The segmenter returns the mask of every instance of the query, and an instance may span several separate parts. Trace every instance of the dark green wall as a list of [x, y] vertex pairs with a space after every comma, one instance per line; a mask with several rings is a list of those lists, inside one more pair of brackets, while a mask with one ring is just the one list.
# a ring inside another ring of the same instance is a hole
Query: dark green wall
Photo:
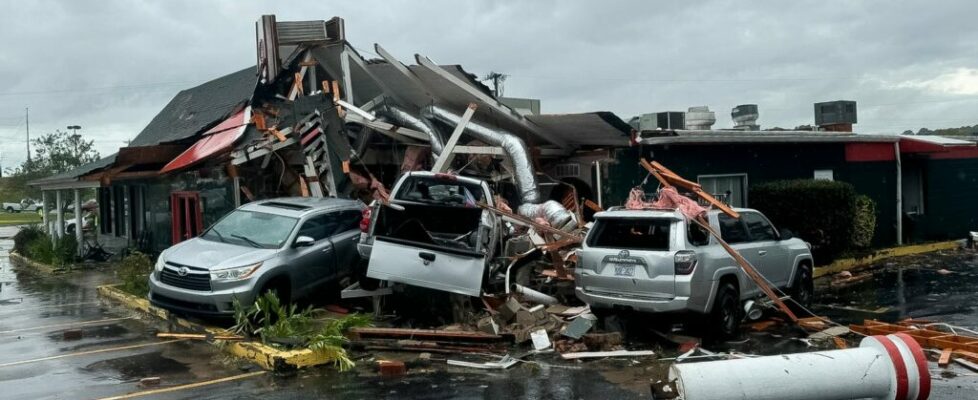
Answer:
[[[698, 175], [746, 173], [749, 186], [768, 181], [791, 179], [811, 179], [816, 169], [832, 169], [835, 180], [852, 183], [860, 194], [865, 194], [877, 202], [877, 227], [874, 246], [890, 245], [896, 242], [895, 165], [893, 161], [846, 163], [844, 144], [824, 144], [820, 143], [796, 144], [726, 144], [647, 146], [619, 149], [616, 153], [617, 164], [610, 165], [603, 193], [605, 206], [621, 205], [627, 197], [629, 189], [641, 183], [648, 174], [638, 164], [639, 153], [649, 159], [657, 161], [688, 179], [695, 181]], [[654, 178], [650, 178], [645, 191], [652, 191], [657, 184]]]
[[941, 240], [966, 238], [969, 231], [978, 231], [978, 159], [940, 159], [924, 161], [924, 185], [925, 191], [924, 214], [915, 225], [915, 237], [924, 240]]

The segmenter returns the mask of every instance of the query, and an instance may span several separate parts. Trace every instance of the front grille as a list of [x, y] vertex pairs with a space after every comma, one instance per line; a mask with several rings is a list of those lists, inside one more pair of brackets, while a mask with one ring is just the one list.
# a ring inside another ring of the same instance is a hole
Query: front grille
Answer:
[[202, 304], [180, 300], [154, 293], [152, 296], [154, 301], [167, 305], [188, 310], [215, 312], [217, 311], [217, 307], [212, 304]]
[[160, 281], [165, 284], [181, 288], [198, 291], [211, 291], [210, 276], [208, 271], [202, 269], [187, 267], [189, 271], [185, 276], [181, 276], [177, 271], [179, 268], [186, 267], [167, 263], [160, 273]]

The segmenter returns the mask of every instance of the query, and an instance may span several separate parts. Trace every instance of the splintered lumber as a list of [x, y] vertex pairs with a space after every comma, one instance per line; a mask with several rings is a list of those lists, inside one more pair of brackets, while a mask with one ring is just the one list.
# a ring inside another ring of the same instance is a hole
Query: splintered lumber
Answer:
[[838, 349], [844, 349], [848, 348], [848, 344], [847, 343], [843, 338], [839, 337], [834, 337], [833, 339], [835, 344]]
[[429, 330], [425, 329], [383, 328], [373, 328], [366, 327], [350, 329], [350, 333], [360, 339], [368, 339], [372, 338], [385, 339], [407, 339], [437, 341], [454, 342], [493, 342], [506, 340], [503, 336], [480, 332], [466, 331]]
[[196, 334], [180, 333], [157, 333], [157, 338], [174, 339], [183, 339], [206, 340], [241, 341], [246, 339], [242, 336], [232, 335]]
[[950, 348], [945, 348], [941, 353], [938, 362], [938, 366], [944, 368], [950, 364], [952, 355], [954, 350]]
[[731, 208], [711, 195], [703, 191], [700, 185], [689, 181], [682, 178], [678, 175], [662, 166], [656, 162], [650, 163], [643, 158], [640, 161], [640, 165], [656, 178], [666, 187], [679, 186], [694, 193], [700, 198], [726, 214], [734, 218], [739, 218], [739, 214]]
[[618, 350], [616, 351], [588, 352], [583, 352], [565, 353], [561, 354], [561, 357], [566, 360], [589, 358], [625, 357], [653, 356], [656, 354], [652, 351], [638, 351]]
[[909, 322], [902, 322], [898, 324], [894, 324], [871, 320], [867, 320], [861, 325], [849, 325], [852, 331], [866, 335], [883, 335], [897, 333], [903, 333], [913, 338], [923, 347], [939, 350], [952, 349], [953, 357], [959, 357], [978, 362], [978, 338], [953, 334], [949, 332], [938, 330], [928, 326], [916, 326]]

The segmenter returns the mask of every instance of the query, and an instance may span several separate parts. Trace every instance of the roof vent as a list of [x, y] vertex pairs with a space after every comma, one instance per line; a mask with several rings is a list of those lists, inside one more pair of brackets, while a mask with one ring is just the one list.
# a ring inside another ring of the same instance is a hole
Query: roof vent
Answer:
[[638, 131], [653, 131], [658, 129], [667, 130], [680, 130], [685, 129], [685, 112], [672, 111], [674, 112], [663, 112], [643, 114], [638, 117]]
[[734, 129], [750, 131], [756, 131], [760, 129], [760, 126], [756, 123], [759, 116], [758, 107], [756, 104], [745, 104], [743, 105], [738, 105], [732, 109], [731, 116], [734, 123]]
[[716, 121], [715, 113], [709, 110], [709, 106], [698, 106], [696, 107], [690, 107], [686, 113], [685, 120], [686, 129], [693, 130], [710, 130]]

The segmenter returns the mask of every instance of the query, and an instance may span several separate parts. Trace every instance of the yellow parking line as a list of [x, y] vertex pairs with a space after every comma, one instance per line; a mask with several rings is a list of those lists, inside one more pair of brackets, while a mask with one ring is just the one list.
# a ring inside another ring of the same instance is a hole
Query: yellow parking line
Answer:
[[131, 393], [124, 395], [102, 398], [98, 400], [119, 400], [128, 399], [150, 395], [165, 393], [196, 388], [220, 383], [227, 382], [249, 378], [265, 374], [267, 371], [257, 371], [213, 380], [205, 381], [182, 385], [163, 388], [144, 391]]
[[133, 319], [135, 317], [131, 317], [114, 318], [68, 323], [50, 325], [34, 327], [23, 328], [4, 331], [0, 331], [0, 334], [4, 334], [43, 329], [56, 328], [80, 326], [93, 325], [110, 322]]
[[173, 340], [125, 346], [104, 349], [100, 349], [73, 353], [64, 354], [34, 359], [11, 362], [0, 364], [0, 368], [50, 360], [101, 353], [133, 349], [161, 345], [176, 342], [183, 341], [186, 339], [176, 339], [178, 340]]

